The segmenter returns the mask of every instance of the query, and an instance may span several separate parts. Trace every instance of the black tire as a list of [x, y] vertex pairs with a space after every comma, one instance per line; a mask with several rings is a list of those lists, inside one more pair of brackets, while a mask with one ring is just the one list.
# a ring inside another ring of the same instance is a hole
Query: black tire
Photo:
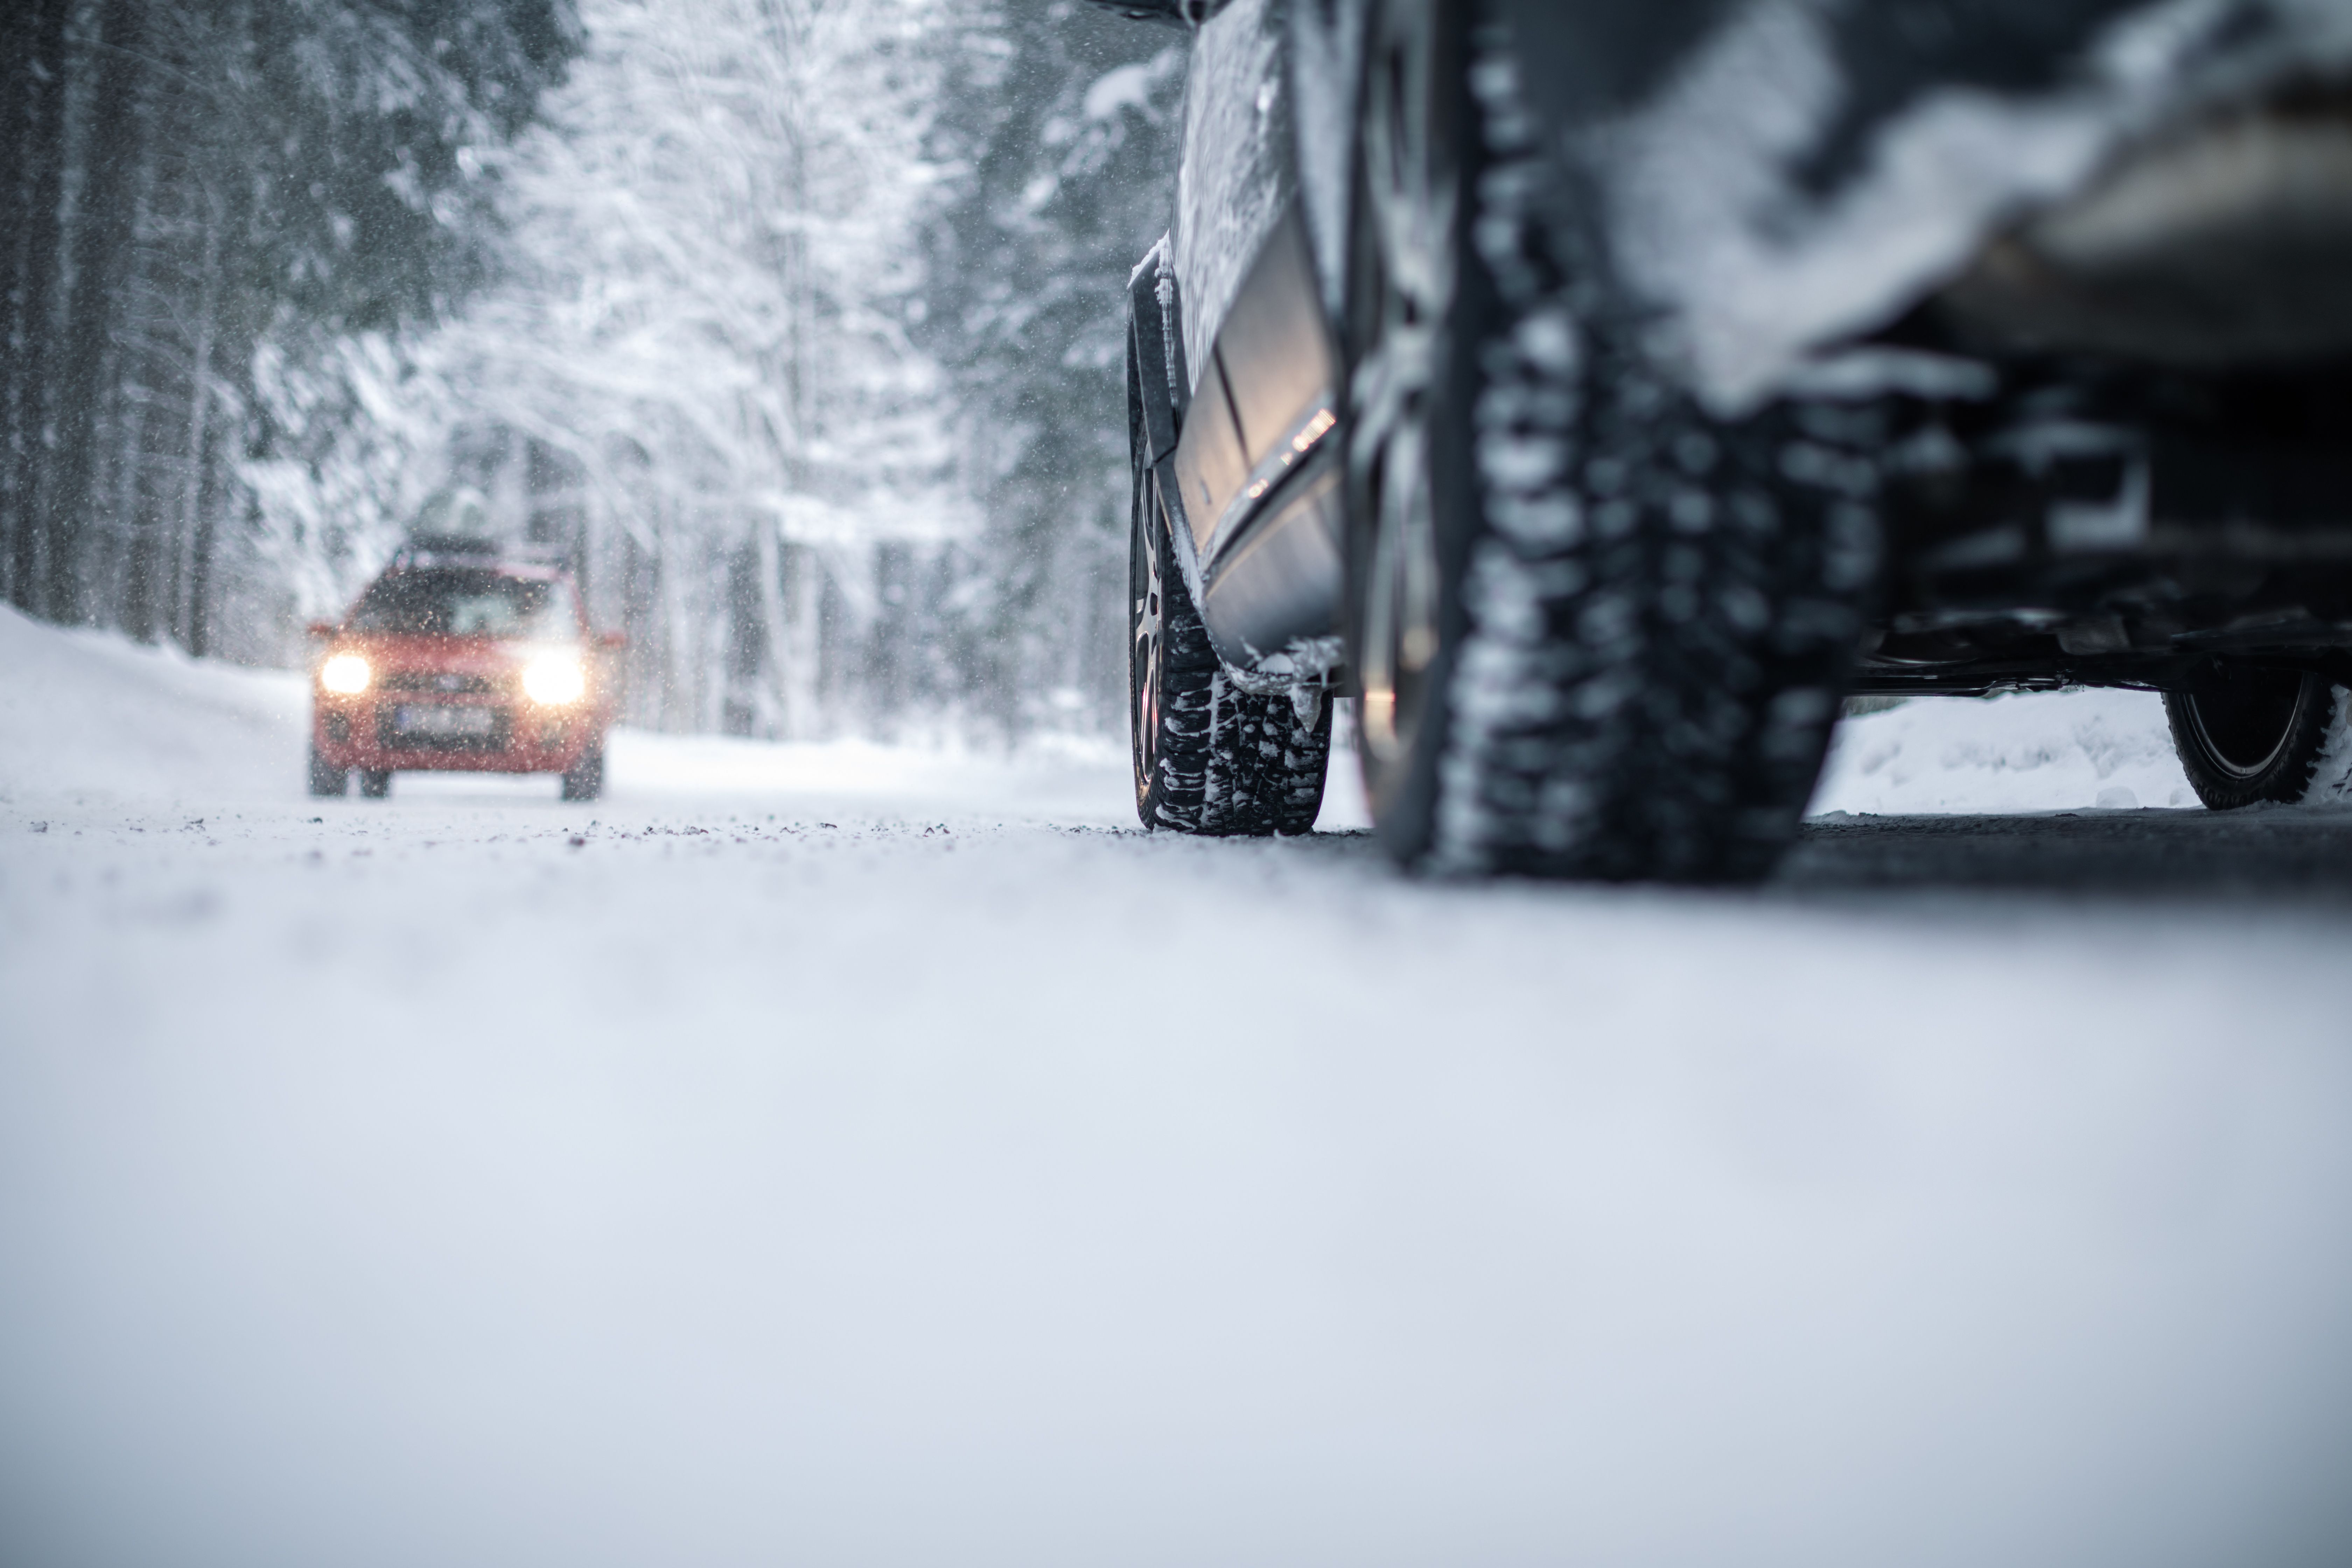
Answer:
[[596, 800], [601, 796], [604, 785], [604, 758], [601, 744], [583, 752], [572, 768], [561, 774], [561, 798], [565, 801], [580, 802]]
[[375, 799], [386, 798], [390, 792], [393, 775], [391, 770], [378, 770], [362, 769], [359, 773], [359, 793], [362, 797]]
[[328, 798], [344, 797], [348, 792], [349, 774], [347, 770], [328, 763], [314, 746], [309, 758], [309, 793], [312, 797]]
[[1208, 836], [1257, 836], [1310, 833], [1320, 807], [1330, 752], [1331, 703], [1320, 686], [1299, 693], [1251, 694], [1239, 689], [1219, 661], [1174, 558], [1156, 474], [1139, 466], [1136, 475], [1130, 543], [1130, 731], [1138, 815], [1144, 826]]
[[2227, 810], [2262, 803], [2293, 804], [2304, 800], [2310, 792], [2337, 722], [2338, 690], [2326, 677], [2307, 671], [2218, 663], [2210, 679], [2192, 688], [2165, 692], [2164, 703], [2178, 755], [2198, 797], [2209, 809]]
[[1793, 837], [1816, 780], [1877, 571], [1876, 409], [1777, 404], [1737, 422], [1714, 418], [1650, 366], [1640, 313], [1612, 287], [1598, 245], [1536, 215], [1598, 209], [1575, 196], [1575, 172], [1534, 141], [1508, 40], [1444, 0], [1380, 0], [1368, 48], [1352, 262], [1348, 634], [1359, 693], [1359, 742], [1379, 838], [1402, 862], [1438, 869], [1704, 882], [1759, 878]]

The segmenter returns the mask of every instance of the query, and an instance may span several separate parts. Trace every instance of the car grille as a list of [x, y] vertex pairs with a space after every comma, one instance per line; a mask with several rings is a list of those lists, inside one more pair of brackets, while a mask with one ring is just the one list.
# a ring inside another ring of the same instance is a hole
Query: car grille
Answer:
[[511, 727], [511, 713], [504, 708], [489, 710], [493, 717], [487, 733], [438, 735], [398, 729], [396, 720], [397, 705], [386, 704], [377, 711], [377, 742], [383, 749], [394, 752], [502, 752], [509, 748]]
[[381, 682], [382, 689], [392, 691], [415, 691], [480, 694], [492, 693], [499, 689], [499, 683], [490, 678], [473, 674], [422, 672], [394, 672], [385, 676]]

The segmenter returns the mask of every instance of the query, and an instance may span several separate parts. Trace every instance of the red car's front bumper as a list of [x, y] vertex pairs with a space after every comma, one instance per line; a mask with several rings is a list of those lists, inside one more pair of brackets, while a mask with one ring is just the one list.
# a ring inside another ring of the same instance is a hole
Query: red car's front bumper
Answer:
[[[369, 692], [350, 699], [320, 692], [315, 697], [313, 742], [321, 760], [331, 766], [377, 771], [475, 771], [517, 773], [559, 773], [572, 770], [586, 753], [601, 745], [606, 721], [604, 714], [592, 710], [545, 712], [527, 704], [499, 700], [400, 692]], [[458, 726], [443, 720], [418, 721], [414, 710], [430, 709], [487, 715]]]

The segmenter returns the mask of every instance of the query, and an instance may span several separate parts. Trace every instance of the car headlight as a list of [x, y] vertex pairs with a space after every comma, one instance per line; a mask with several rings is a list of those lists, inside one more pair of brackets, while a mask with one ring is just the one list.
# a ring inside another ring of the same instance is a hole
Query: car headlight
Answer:
[[530, 700], [542, 705], [558, 706], [577, 701], [585, 694], [586, 672], [580, 657], [568, 653], [546, 653], [533, 657], [526, 662], [522, 673], [522, 689]]
[[372, 678], [372, 669], [367, 660], [360, 655], [346, 652], [334, 655], [324, 661], [319, 672], [319, 682], [326, 691], [352, 696], [366, 690]]

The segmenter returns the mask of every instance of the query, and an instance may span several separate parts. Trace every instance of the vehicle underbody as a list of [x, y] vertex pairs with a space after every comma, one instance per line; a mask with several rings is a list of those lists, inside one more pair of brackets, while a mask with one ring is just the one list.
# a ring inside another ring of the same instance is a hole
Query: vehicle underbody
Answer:
[[2331, 366], [2297, 374], [2229, 377], [2067, 365], [2042, 377], [2021, 374], [1990, 401], [1919, 409], [1891, 443], [1881, 498], [1890, 554], [1882, 613], [1866, 638], [1853, 679], [1856, 692], [1966, 692], [2074, 684], [2177, 689], [2199, 683], [2219, 660], [2254, 658], [2352, 679], [2352, 450], [2339, 437], [2352, 424], [2352, 371]]
[[1885, 602], [1857, 667], [1856, 690], [1969, 692], [2069, 684], [2193, 689], [2231, 660], [2255, 660], [2347, 679], [2352, 668], [2352, 102], [2300, 88], [2151, 142], [2077, 200], [1996, 241], [1959, 279], [1875, 341], [1888, 353], [1919, 353], [1987, 371], [1980, 395], [1906, 405], [1884, 450], [1882, 504], [1890, 551]]

